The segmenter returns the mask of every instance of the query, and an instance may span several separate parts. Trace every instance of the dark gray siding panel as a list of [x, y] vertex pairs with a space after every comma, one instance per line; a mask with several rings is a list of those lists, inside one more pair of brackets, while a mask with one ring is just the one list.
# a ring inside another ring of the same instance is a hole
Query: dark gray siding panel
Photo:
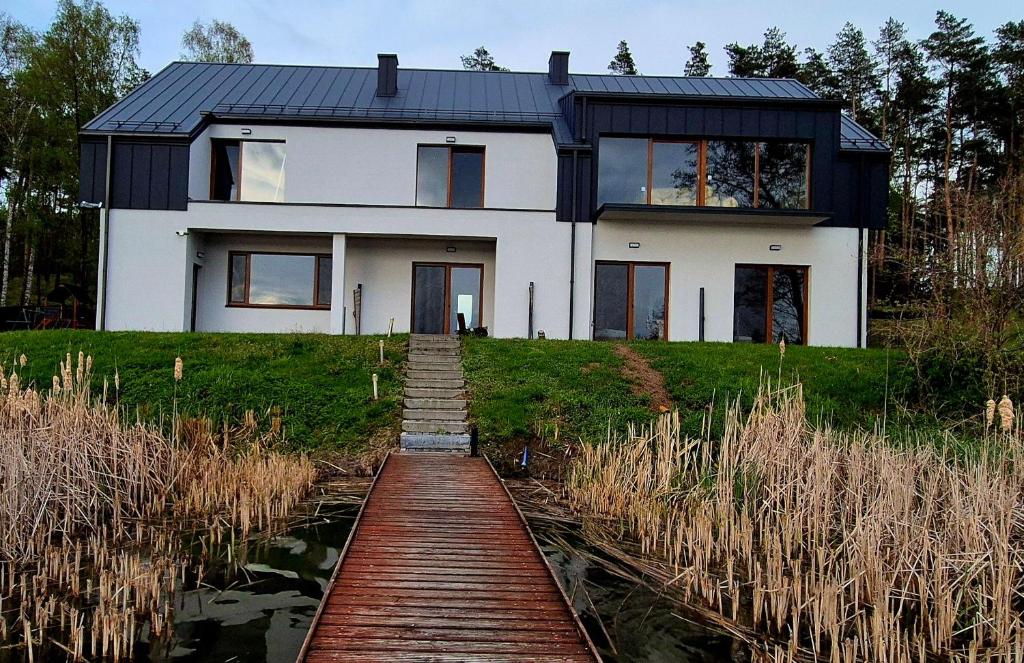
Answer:
[[[887, 194], [883, 181], [888, 157], [884, 154], [866, 156], [874, 166], [861, 166], [859, 162], [840, 167], [840, 144], [841, 116], [837, 110], [828, 108], [799, 108], [765, 105], [743, 106], [720, 103], [686, 104], [682, 102], [630, 102], [592, 98], [578, 102], [574, 114], [578, 137], [600, 153], [600, 135], [630, 135], [672, 138], [725, 138], [806, 141], [811, 145], [811, 210], [834, 216], [823, 225], [855, 227], [861, 224], [871, 227], [883, 221]], [[597, 171], [590, 166], [589, 152], [586, 161], [578, 157], [576, 177], [577, 221], [593, 221], [596, 204]], [[568, 220], [571, 215], [568, 205], [571, 200], [563, 190], [571, 186], [567, 169], [559, 163], [559, 220]]]
[[81, 149], [79, 192], [79, 202], [99, 203], [104, 201], [105, 196], [106, 152], [106, 142], [98, 140], [82, 140]]
[[185, 210], [187, 206], [188, 170], [188, 145], [181, 143], [153, 142], [131, 142], [115, 141], [113, 147], [111, 208], [127, 209]]

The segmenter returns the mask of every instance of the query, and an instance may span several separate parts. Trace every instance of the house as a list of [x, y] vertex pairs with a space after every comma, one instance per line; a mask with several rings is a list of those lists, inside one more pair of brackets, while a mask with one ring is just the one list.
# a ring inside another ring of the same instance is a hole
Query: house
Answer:
[[866, 231], [885, 227], [889, 147], [840, 113], [840, 103], [821, 99], [794, 80], [569, 74], [569, 53], [553, 52], [546, 72], [484, 72], [398, 68], [398, 56], [382, 54], [376, 68], [193, 63], [173, 62], [81, 130], [81, 203], [101, 209], [98, 327], [114, 330], [309, 332], [357, 334], [396, 332], [453, 333], [460, 321], [499, 337], [624, 338], [802, 343], [856, 347], [865, 343]]

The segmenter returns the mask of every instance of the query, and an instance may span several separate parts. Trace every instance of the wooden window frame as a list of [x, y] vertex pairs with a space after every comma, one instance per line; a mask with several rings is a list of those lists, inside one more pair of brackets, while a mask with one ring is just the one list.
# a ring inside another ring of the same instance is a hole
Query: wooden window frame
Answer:
[[[659, 340], [666, 343], [669, 339], [670, 319], [670, 286], [671, 262], [647, 261], [595, 260], [593, 292], [594, 290], [592, 321], [596, 312], [597, 284], [597, 265], [627, 265], [627, 318], [626, 341], [635, 340], [634, 307], [634, 275], [636, 266], [652, 266], [665, 268], [665, 292], [664, 338]], [[594, 329], [591, 333], [592, 340], [613, 340], [611, 339], [594, 339]]]
[[[486, 161], [487, 163], [486, 146], [482, 145], [457, 145], [424, 143], [417, 145], [416, 156], [416, 187], [415, 196], [416, 206], [433, 209], [485, 209], [485, 203]], [[443, 148], [447, 150], [447, 198], [444, 206], [419, 205], [418, 198], [419, 172], [420, 167], [419, 152], [420, 148]], [[481, 168], [480, 203], [478, 207], [452, 207], [453, 157], [454, 152], [481, 153]]]
[[[262, 251], [255, 250], [251, 251], [228, 251], [227, 303], [225, 307], [235, 308], [281, 309], [292, 310], [331, 310], [331, 304], [318, 304], [321, 285], [320, 280], [320, 271], [321, 261], [325, 259], [333, 259], [333, 255], [329, 253], [307, 253]], [[252, 255], [279, 255], [315, 258], [314, 265], [314, 274], [312, 288], [312, 305], [270, 304], [250, 303], [251, 261]], [[232, 285], [232, 267], [235, 256], [245, 256], [245, 266], [244, 301], [240, 302], [232, 301], [231, 295]], [[334, 295], [332, 290], [332, 300]]]
[[[754, 164], [752, 201], [754, 205], [750, 209], [762, 209], [759, 204], [760, 190], [760, 160], [761, 146], [768, 143], [795, 143], [804, 145], [806, 151], [805, 164], [805, 172], [806, 206], [801, 208], [784, 208], [795, 211], [807, 211], [812, 209], [811, 169], [812, 143], [803, 141], [782, 139], [774, 140], [755, 140], [720, 137], [708, 138], [661, 138], [647, 137], [646, 205], [652, 206], [654, 143], [681, 143], [697, 145], [697, 188], [696, 203], [691, 207], [707, 207], [707, 162], [708, 142], [742, 142], [754, 144]], [[609, 138], [626, 138], [643, 139], [643, 137], [623, 135], [608, 135]]]
[[443, 335], [452, 335], [451, 326], [451, 274], [452, 268], [480, 268], [480, 282], [479, 286], [480, 294], [480, 321], [477, 327], [483, 327], [485, 319], [484, 312], [485, 292], [484, 288], [485, 276], [485, 263], [448, 262], [426, 261], [412, 261], [411, 278], [412, 286], [410, 308], [410, 330], [415, 329], [416, 287], [416, 267], [445, 267], [444, 318]]
[[[765, 344], [773, 344], [772, 336], [774, 299], [774, 284], [775, 270], [802, 270], [804, 275], [803, 282], [803, 319], [802, 342], [796, 345], [808, 346], [810, 322], [809, 317], [810, 269], [809, 265], [736, 263], [734, 267], [733, 294], [735, 298], [735, 270], [740, 268], [764, 270], [767, 281], [766, 285], [765, 310]], [[733, 334], [735, 343], [735, 299], [733, 307]]]
[[[249, 202], [242, 199], [241, 195], [242, 189], [243, 157], [243, 143], [278, 143], [287, 145], [287, 141], [278, 139], [247, 139], [225, 138], [211, 138], [211, 159], [209, 200], [223, 202]], [[235, 196], [229, 200], [214, 199], [217, 167], [217, 150], [213, 148], [218, 144], [232, 144], [238, 144], [238, 169]], [[258, 201], [262, 204], [273, 203], [277, 201]]]

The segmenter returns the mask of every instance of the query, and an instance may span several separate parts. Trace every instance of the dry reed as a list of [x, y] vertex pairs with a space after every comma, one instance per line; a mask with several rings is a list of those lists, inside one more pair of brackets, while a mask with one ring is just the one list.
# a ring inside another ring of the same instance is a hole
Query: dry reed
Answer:
[[772, 392], [764, 388], [746, 421], [732, 408], [721, 443], [683, 437], [677, 413], [663, 415], [651, 426], [630, 430], [628, 438], [580, 448], [565, 487], [573, 508], [595, 517], [603, 532], [630, 534], [645, 554], [663, 561], [664, 581], [686, 600], [709, 607], [743, 628], [766, 636], [758, 660], [906, 663], [931, 660], [1024, 662], [1024, 451], [1020, 426], [992, 437], [976, 461], [957, 461], [926, 445], [901, 451], [877, 436], [816, 429], [807, 423], [800, 386]]
[[[215, 444], [210, 422], [175, 419], [172, 438], [144, 422], [125, 422], [120, 411], [91, 396], [92, 359], [80, 353], [75, 364], [67, 354], [48, 394], [22, 385], [16, 366], [26, 366], [27, 358], [21, 357], [8, 375], [0, 368], [0, 640], [21, 642], [31, 652], [47, 639], [73, 660], [100, 657], [116, 660], [131, 657], [141, 624], [147, 622], [152, 638], [167, 633], [173, 594], [195, 562], [183, 549], [186, 533], [199, 531], [217, 542], [228, 532], [245, 536], [285, 516], [311, 488], [317, 473], [306, 457], [282, 455], [267, 448], [251, 412], [236, 435], [236, 445]], [[181, 359], [175, 361], [174, 380], [181, 380]]]

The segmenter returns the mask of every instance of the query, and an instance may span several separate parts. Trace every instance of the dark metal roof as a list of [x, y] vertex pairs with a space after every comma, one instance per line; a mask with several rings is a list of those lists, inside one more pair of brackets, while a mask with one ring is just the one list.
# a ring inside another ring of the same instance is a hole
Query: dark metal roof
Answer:
[[867, 130], [848, 117], [844, 114], [841, 121], [841, 149], [845, 150], [868, 151], [889, 151], [889, 145], [884, 141], [876, 137]]
[[[484, 72], [457, 70], [398, 69], [398, 95], [387, 97], [375, 96], [377, 68], [173, 62], [83, 127], [85, 132], [127, 134], [190, 135], [202, 128], [206, 116], [264, 119], [338, 119], [380, 121], [421, 121], [520, 125], [551, 128], [559, 144], [572, 142], [572, 136], [558, 103], [567, 93], [660, 95], [783, 100], [815, 100], [819, 98], [803, 84], [790, 79], [713, 78], [571, 74], [569, 86], [551, 85], [545, 72]], [[843, 149], [884, 150], [888, 147], [853, 122], [843, 118]]]

